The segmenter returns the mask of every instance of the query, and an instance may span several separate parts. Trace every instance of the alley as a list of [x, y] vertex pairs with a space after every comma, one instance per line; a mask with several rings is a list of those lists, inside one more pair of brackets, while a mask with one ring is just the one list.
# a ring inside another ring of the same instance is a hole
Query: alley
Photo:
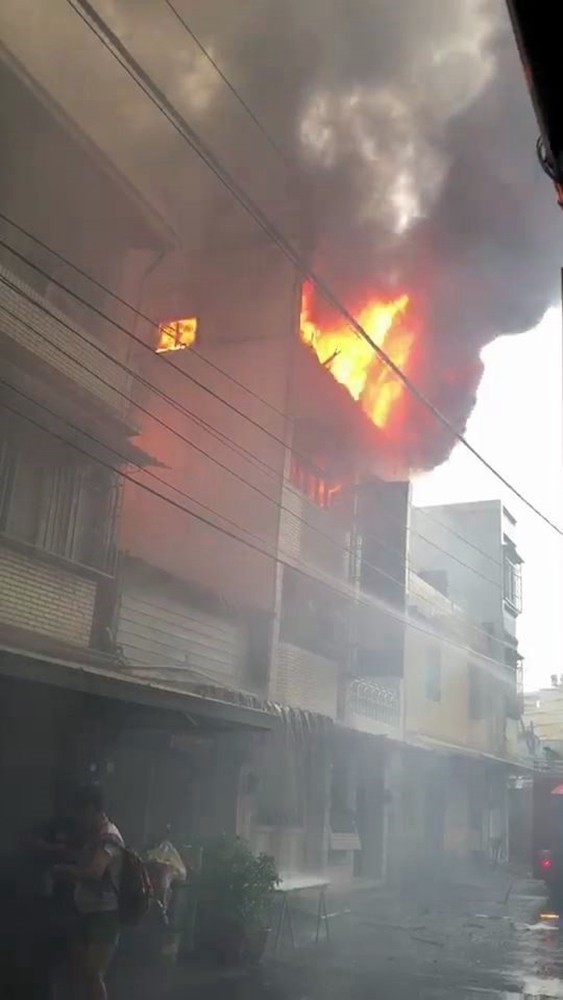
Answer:
[[122, 978], [119, 1000], [129, 996], [177, 1000], [194, 993], [203, 1000], [334, 1000], [341, 997], [353, 1000], [415, 998], [422, 1000], [507, 1000], [519, 998], [563, 997], [563, 932], [554, 921], [543, 918], [545, 903], [541, 884], [499, 871], [476, 874], [463, 872], [458, 879], [399, 889], [387, 887], [356, 893], [354, 898], [332, 900], [332, 947], [286, 949], [279, 959], [268, 958], [251, 972], [191, 970], [175, 973], [165, 989], [162, 974], [152, 982], [144, 975], [142, 985]]

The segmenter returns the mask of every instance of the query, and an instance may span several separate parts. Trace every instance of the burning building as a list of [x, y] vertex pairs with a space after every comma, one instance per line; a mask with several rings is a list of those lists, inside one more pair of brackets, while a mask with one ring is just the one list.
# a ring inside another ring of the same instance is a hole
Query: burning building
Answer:
[[[179, 834], [242, 829], [289, 868], [326, 866], [373, 875], [383, 871], [390, 746], [402, 733], [403, 626], [409, 472], [441, 462], [454, 441], [386, 362], [382, 352], [462, 431], [481, 375], [480, 348], [496, 334], [525, 328], [543, 312], [552, 290], [544, 278], [525, 279], [538, 246], [550, 246], [542, 215], [529, 217], [521, 192], [535, 189], [535, 179], [516, 171], [498, 123], [514, 98], [505, 80], [505, 36], [490, 8], [468, 2], [448, 17], [421, 17], [408, 3], [355, 5], [347, 53], [336, 42], [342, 31], [338, 4], [290, 5], [285, 20], [271, 4], [247, 14], [222, 3], [181, 5], [206, 42], [217, 49], [244, 94], [252, 94], [284, 157], [258, 134], [201, 54], [190, 49], [170, 11], [139, 2], [79, 4], [85, 20], [64, 3], [42, 8], [28, 0], [4, 3], [0, 17], [7, 66], [35, 105], [73, 134], [84, 158], [111, 179], [112, 194], [99, 194], [85, 166], [64, 174], [54, 152], [40, 183], [30, 137], [46, 132], [17, 110], [6, 126], [20, 134], [4, 184], [8, 214], [33, 235], [5, 229], [26, 262], [34, 252], [49, 276], [44, 293], [83, 325], [122, 379], [128, 418], [108, 462], [121, 486], [109, 530], [120, 573], [107, 572], [110, 597], [99, 605], [106, 683], [122, 697], [162, 711], [158, 723], [139, 711], [127, 729], [118, 713], [93, 710], [98, 731], [110, 728], [110, 750], [95, 751], [117, 798], [139, 773], [153, 776], [138, 789], [129, 829], [143, 826], [152, 809]], [[266, 755], [261, 730], [275, 728], [287, 785], [296, 747], [310, 751], [310, 765], [277, 813], [267, 795], [277, 754]], [[335, 292], [332, 303], [303, 279], [303, 262], [312, 265]], [[345, 323], [334, 297], [358, 318], [375, 347]], [[237, 184], [249, 192], [251, 212], [231, 192]], [[35, 619], [25, 626], [45, 646], [44, 627]], [[140, 66], [155, 100], [135, 84]], [[81, 637], [90, 657], [94, 634], [87, 624]], [[85, 430], [100, 439], [102, 417]], [[83, 379], [88, 357], [80, 352], [77, 373]], [[39, 199], [48, 176], [60, 179]], [[64, 209], [63, 176], [73, 212]], [[398, 40], [391, 60], [385, 37]], [[224, 165], [232, 185], [218, 182]]]

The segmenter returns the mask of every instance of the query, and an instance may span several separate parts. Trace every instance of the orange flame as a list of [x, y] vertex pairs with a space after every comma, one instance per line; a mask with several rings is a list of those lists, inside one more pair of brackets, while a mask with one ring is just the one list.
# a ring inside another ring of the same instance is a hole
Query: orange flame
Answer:
[[[353, 398], [359, 401], [364, 411], [378, 427], [383, 428], [388, 424], [391, 415], [404, 390], [404, 385], [400, 379], [377, 355], [369, 343], [343, 322], [341, 326], [324, 329], [311, 319], [312, 288], [308, 285], [304, 287], [300, 325], [301, 339], [314, 350], [321, 364], [328, 369], [336, 380], [345, 386]], [[393, 362], [402, 369], [408, 360], [414, 340], [414, 332], [404, 324], [410, 298], [404, 294], [391, 301], [373, 300], [361, 309], [357, 317], [360, 324], [374, 342], [381, 347]]]
[[156, 352], [160, 353], [179, 350], [191, 347], [195, 343], [198, 323], [197, 319], [192, 317], [172, 321], [159, 325], [159, 337]]

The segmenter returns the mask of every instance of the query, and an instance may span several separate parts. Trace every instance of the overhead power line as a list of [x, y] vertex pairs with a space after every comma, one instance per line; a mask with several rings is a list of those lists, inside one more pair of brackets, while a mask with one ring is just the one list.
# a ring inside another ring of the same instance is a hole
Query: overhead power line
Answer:
[[[329, 590], [352, 601], [373, 608], [403, 625], [426, 634], [435, 640], [460, 651], [483, 664], [504, 684], [510, 683], [506, 664], [474, 649], [456, 642], [431, 629], [425, 627], [415, 620], [373, 596], [363, 592], [359, 593], [352, 585], [342, 582], [342, 586], [336, 586], [333, 578], [321, 573], [313, 574], [310, 569], [291, 557], [289, 562], [285, 553], [273, 552], [252, 540], [239, 536], [229, 529], [215, 523], [204, 515], [185, 507], [173, 498], [161, 493], [147, 483], [141, 482], [121, 468], [117, 468], [84, 448], [36, 420], [28, 413], [23, 412], [3, 401], [0, 406], [17, 417], [23, 419], [88, 459], [105, 468], [137, 487], [219, 533], [317, 584], [321, 583]], [[93, 442], [98, 446], [119, 456], [117, 452], [95, 436], [76, 426], [44, 404], [34, 399], [22, 390], [0, 379], [0, 383], [35, 407]], [[121, 456], [123, 462], [129, 461], [125, 456]]]
[[[232, 475], [249, 488], [257, 492], [278, 509], [306, 527], [311, 532], [318, 535], [342, 553], [351, 556], [352, 547], [343, 543], [296, 513], [217, 460], [208, 452], [197, 445], [140, 403], [133, 403], [128, 395], [61, 347], [56, 345], [28, 322], [24, 321], [5, 306], [0, 305], [0, 310], [58, 351], [61, 355], [75, 364], [135, 408], [142, 412], [172, 434]], [[159, 483], [246, 534], [260, 541], [260, 537], [225, 515], [211, 508], [185, 491], [138, 464], [128, 460], [126, 456], [111, 448], [121, 464], [130, 462]], [[135, 373], [133, 369], [118, 361], [100, 345], [93, 343], [90, 338], [56, 316], [30, 296], [23, 296], [77, 336], [89, 346], [94, 348], [109, 361], [117, 365], [134, 378], [139, 378], [140, 383], [149, 388], [154, 389], [151, 383]], [[493, 636], [486, 630], [471, 621], [470, 617], [458, 613], [453, 605], [448, 611], [471, 631], [484, 637], [488, 642], [493, 641], [502, 647], [513, 648], [513, 644]], [[403, 588], [406, 582], [363, 558], [362, 565], [379, 576]], [[393, 552], [404, 558], [405, 552], [396, 545], [391, 545], [378, 536], [361, 531], [362, 539], [374, 541], [388, 551]], [[431, 598], [424, 595], [418, 595], [419, 599], [439, 613], [444, 614], [444, 607]], [[0, 275], [0, 282], [22, 295], [22, 290]], [[498, 582], [482, 577], [498, 589], [502, 589]], [[480, 573], [466, 563], [461, 564], [481, 577]], [[389, 517], [393, 522], [402, 525], [398, 518]]]
[[[141, 376], [132, 369], [116, 358], [98, 344], [93, 344], [92, 341], [74, 327], [65, 321], [63, 321], [53, 313], [35, 297], [26, 293], [21, 289], [0, 275], [0, 281], [25, 298], [34, 304], [53, 319], [59, 322], [77, 336], [85, 340], [116, 366], [127, 372], [127, 374], [136, 379], [141, 384], [156, 394], [182, 413], [187, 413], [193, 416], [183, 405], [148, 380]], [[249, 487], [264, 496], [269, 500], [273, 500], [267, 493], [248, 481], [233, 469], [216, 459], [207, 452], [192, 441], [184, 436], [179, 432], [171, 428], [164, 422], [141, 405], [136, 403], [137, 408], [141, 411], [152, 417], [185, 442], [201, 453], [204, 454], [219, 466]], [[102, 311], [88, 303], [88, 301], [54, 279], [54, 283], [83, 304], [90, 308], [110, 323], [117, 327], [128, 336], [132, 336], [135, 341], [141, 344], [150, 351], [151, 357], [160, 359], [163, 355], [155, 355], [154, 350], [141, 339], [132, 334], [128, 329], [121, 324], [117, 324], [114, 320]], [[417, 531], [413, 531], [419, 538], [437, 550], [447, 554], [451, 560], [467, 568], [478, 577], [491, 584], [498, 589], [502, 589], [500, 584], [479, 571], [476, 567], [472, 567], [468, 564], [426, 536]], [[49, 276], [47, 272], [40, 268], [27, 258], [0, 239], [0, 245], [14, 254], [28, 265], [41, 273], [44, 277], [48, 278]], [[390, 547], [377, 536], [367, 534], [363, 537], [376, 541], [384, 547], [389, 548]], [[283, 447], [286, 448], [286, 443], [281, 439], [262, 428], [270, 436]], [[275, 470], [271, 467], [267, 466], [279, 480], [279, 470]], [[207, 388], [203, 383], [195, 382], [199, 387], [207, 390]], [[401, 523], [390, 514], [390, 520], [398, 524]], [[224, 397], [219, 397], [228, 407], [232, 405], [222, 398]], [[226, 438], [226, 440], [233, 444], [232, 439]], [[236, 409], [235, 412], [243, 414], [240, 410]], [[187, 373], [183, 372], [187, 377], [192, 378]], [[83, 273], [87, 278], [88, 276], [84, 271]], [[179, 369], [173, 366], [175, 371]], [[299, 492], [295, 490], [291, 491], [295, 493]], [[24, 322], [20, 318], [19, 322]], [[34, 333], [39, 333], [35, 329]], [[319, 532], [324, 535], [323, 531]], [[283, 506], [282, 509], [287, 510]]]
[[[180, 14], [178, 10], [170, 0], [165, 0], [166, 4], [187, 33], [227, 87], [235, 99], [248, 115], [272, 148], [280, 157], [293, 174], [295, 169], [288, 159], [284, 151], [246, 101], [224, 71], [218, 64], [184, 16]], [[426, 508], [417, 507], [421, 514], [442, 527], [446, 531], [462, 540], [465, 544], [498, 566], [503, 565], [499, 560], [482, 550], [468, 539], [449, 525], [432, 516]], [[435, 543], [426, 539], [431, 545]], [[541, 140], [538, 140], [538, 151]]]
[[[114, 326], [164, 364], [168, 364], [179, 374], [208, 392], [212, 392], [209, 388], [196, 380], [182, 368], [177, 367], [164, 353], [155, 354], [154, 349], [142, 339], [64, 284], [6, 242], [0, 239], [0, 245], [23, 263]], [[140, 310], [65, 256], [5, 214], [0, 211], [0, 218], [26, 237], [87, 280], [110, 297], [155, 328], [159, 326], [159, 322]], [[223, 440], [246, 455], [248, 460], [270, 472], [277, 480], [279, 472], [258, 456], [211, 425], [180, 402], [149, 383], [154, 391], [174, 408], [187, 415], [219, 439]], [[280, 416], [287, 420], [288, 414], [271, 403], [192, 346], [189, 351], [219, 374]], [[423, 508], [418, 508], [425, 517], [456, 537], [496, 566], [502, 566], [501, 562]], [[287, 443], [259, 424], [261, 430], [285, 448]], [[226, 399], [220, 397], [224, 404], [256, 425], [247, 414], [243, 414]], [[420, 537], [437, 550], [448, 552], [435, 542], [415, 532]], [[307, 459], [293, 446], [292, 450], [300, 457]]]
[[186, 142], [263, 231], [294, 265], [300, 274], [314, 285], [318, 293], [340, 313], [351, 328], [371, 347], [375, 354], [396, 376], [405, 387], [453, 438], [461, 444], [507, 489], [538, 517], [552, 528], [559, 536], [563, 536], [563, 528], [559, 527], [489, 462], [441, 412], [372, 338], [354, 316], [337, 297], [323, 278], [312, 269], [281, 232], [234, 179], [199, 135], [173, 105], [120, 39], [87, 0], [66, 0], [70, 6]]
[[208, 50], [203, 44], [185, 19], [169, 0], [165, 0], [168, 7], [178, 21], [194, 42], [204, 56], [214, 69], [225, 85], [261, 133], [275, 153], [279, 156], [295, 180], [295, 169], [283, 149], [273, 137], [229, 79]]

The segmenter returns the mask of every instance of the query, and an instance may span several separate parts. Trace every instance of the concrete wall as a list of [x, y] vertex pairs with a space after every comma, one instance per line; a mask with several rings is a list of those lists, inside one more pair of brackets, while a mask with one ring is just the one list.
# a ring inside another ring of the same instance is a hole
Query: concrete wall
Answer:
[[500, 500], [473, 504], [459, 504], [412, 510], [412, 524], [410, 547], [412, 569], [419, 574], [425, 571], [445, 571], [448, 579], [448, 595], [453, 602], [463, 608], [476, 623], [493, 622], [497, 628], [502, 627], [502, 508]]
[[[408, 599], [411, 615], [416, 614], [416, 620], [406, 628], [405, 645], [405, 727], [407, 734], [429, 736], [436, 740], [504, 756], [507, 752], [506, 686], [500, 671], [504, 670], [479, 655], [478, 646], [480, 636], [469, 619], [440, 593], [412, 574]], [[439, 670], [439, 690], [432, 691], [429, 685], [429, 674], [437, 665]], [[478, 688], [477, 696], [481, 706], [480, 713], [472, 712], [471, 685]]]
[[[140, 445], [160, 462], [156, 479], [149, 473], [138, 473], [135, 479], [173, 502], [169, 503], [128, 483], [124, 492], [122, 546], [128, 553], [184, 580], [193, 580], [217, 593], [231, 605], [271, 610], [274, 602], [277, 544], [287, 424], [284, 414], [289, 344], [294, 333], [295, 282], [292, 270], [282, 265], [270, 272], [270, 300], [245, 297], [231, 316], [230, 339], [221, 336], [228, 319], [211, 301], [204, 304], [200, 313], [201, 337], [195, 350], [164, 357], [143, 355], [143, 375], [157, 391], [144, 393], [143, 404], [161, 423], [140, 412]], [[216, 298], [226, 309], [231, 293], [217, 285]], [[151, 293], [147, 287], [149, 310]]]

